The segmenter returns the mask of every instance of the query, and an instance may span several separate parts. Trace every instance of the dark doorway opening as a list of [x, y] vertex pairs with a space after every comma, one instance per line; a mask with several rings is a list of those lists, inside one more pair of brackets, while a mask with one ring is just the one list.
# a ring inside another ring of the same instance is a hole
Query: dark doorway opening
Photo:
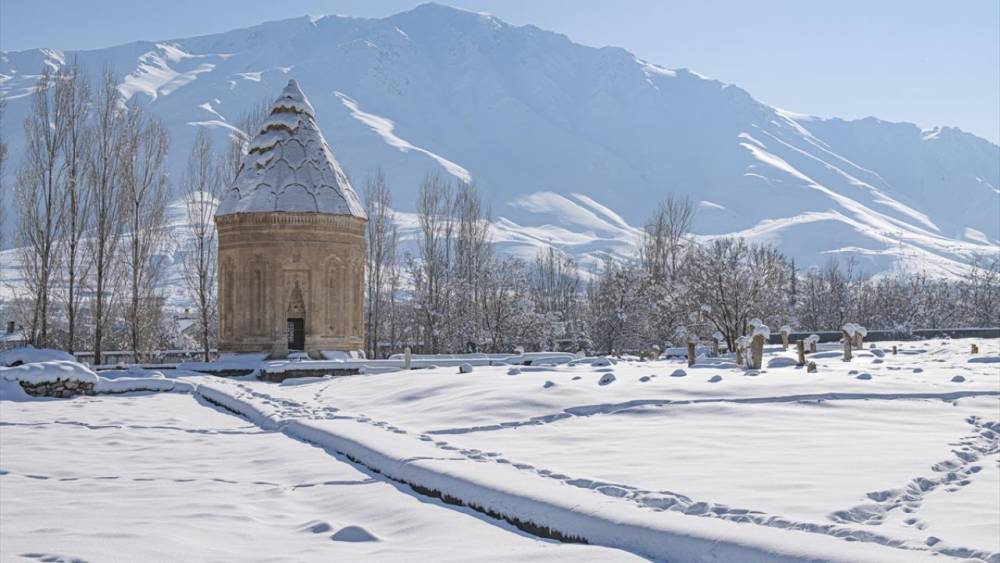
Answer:
[[304, 350], [304, 319], [300, 318], [287, 318], [287, 346], [289, 350]]

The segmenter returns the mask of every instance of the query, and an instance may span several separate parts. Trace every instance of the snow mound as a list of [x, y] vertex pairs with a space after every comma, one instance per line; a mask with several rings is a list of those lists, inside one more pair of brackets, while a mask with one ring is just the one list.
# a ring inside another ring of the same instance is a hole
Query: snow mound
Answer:
[[514, 367], [515, 368], [510, 368], [507, 372], [508, 375], [520, 375], [521, 373], [521, 369]]
[[350, 542], [370, 542], [379, 541], [377, 537], [363, 527], [353, 525], [342, 528], [331, 536], [331, 540], [335, 541]]
[[25, 364], [10, 368], [0, 368], [0, 378], [6, 381], [17, 381], [31, 384], [48, 383], [60, 380], [67, 381], [75, 381], [96, 384], [99, 380], [98, 375], [85, 366], [76, 362], [56, 360], [57, 361], [44, 361]]
[[101, 377], [94, 387], [95, 393], [109, 394], [144, 391], [190, 393], [194, 391], [195, 386], [187, 382], [167, 379], [162, 377], [124, 377], [112, 379], [108, 379]]
[[966, 381], [965, 377], [961, 375], [957, 375], [951, 378], [951, 382], [957, 383], [961, 383]]
[[4, 366], [11, 367], [26, 364], [50, 361], [65, 361], [74, 362], [77, 360], [73, 356], [61, 350], [49, 349], [37, 349], [29, 346], [0, 352], [0, 366]]
[[459, 373], [466, 374], [471, 373], [473, 372], [473, 368], [471, 364], [467, 363], [464, 363], [460, 365], [459, 369]]
[[616, 381], [616, 376], [612, 373], [605, 373], [598, 382], [599, 385], [604, 386]]
[[789, 367], [797, 364], [797, 360], [793, 358], [785, 356], [780, 356], [769, 359], [767, 363], [767, 367], [770, 368]]
[[685, 377], [687, 374], [686, 370], [680, 369], [675, 369], [670, 375], [670, 377]]

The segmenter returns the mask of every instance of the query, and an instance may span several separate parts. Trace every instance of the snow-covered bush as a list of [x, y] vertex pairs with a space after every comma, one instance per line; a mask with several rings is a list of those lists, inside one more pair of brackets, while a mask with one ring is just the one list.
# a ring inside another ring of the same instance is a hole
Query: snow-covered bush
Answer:
[[61, 361], [76, 362], [75, 358], [71, 355], [61, 350], [49, 349], [41, 348], [40, 350], [30, 346], [0, 352], [0, 366], [17, 366], [23, 364], [51, 361]]
[[465, 374], [472, 373], [473, 369], [472, 365], [467, 363], [464, 363], [460, 365], [459, 369], [459, 373]]
[[12, 368], [0, 368], [0, 378], [7, 381], [14, 381], [32, 384], [48, 383], [58, 381], [73, 381], [94, 384], [98, 382], [99, 378], [97, 374], [85, 366], [74, 361], [55, 360], [26, 363]]

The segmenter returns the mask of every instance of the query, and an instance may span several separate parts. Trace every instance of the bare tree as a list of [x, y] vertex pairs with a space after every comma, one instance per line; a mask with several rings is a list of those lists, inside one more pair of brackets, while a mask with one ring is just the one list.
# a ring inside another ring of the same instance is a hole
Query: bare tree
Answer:
[[482, 288], [477, 302], [482, 311], [483, 330], [486, 336], [488, 349], [492, 352], [509, 352], [516, 345], [529, 345], [533, 347], [543, 343], [546, 333], [546, 328], [550, 324], [548, 316], [536, 310], [530, 294], [528, 269], [522, 261], [508, 257], [501, 258], [489, 257], [491, 263], [485, 268], [481, 277]]
[[447, 291], [450, 286], [452, 241], [454, 224], [451, 214], [453, 197], [451, 184], [436, 174], [426, 176], [421, 184], [418, 196], [417, 207], [418, 222], [421, 236], [419, 250], [419, 261], [411, 260], [411, 271], [417, 303], [422, 319], [422, 327], [425, 351], [437, 354], [442, 348], [445, 324], [450, 314], [450, 302]]
[[588, 325], [589, 333], [594, 340], [593, 344], [600, 350], [609, 354], [627, 349], [637, 350], [646, 344], [645, 337], [648, 333], [649, 312], [647, 306], [651, 284], [649, 274], [639, 265], [628, 263], [619, 263], [607, 258], [603, 268], [590, 283], [587, 291], [588, 309]]
[[6, 165], [8, 148], [4, 133], [3, 124], [3, 118], [6, 107], [6, 97], [0, 92], [0, 205], [0, 223], [0, 248], [3, 248], [6, 199], [5, 167]]
[[455, 222], [454, 239], [454, 274], [451, 278], [453, 285], [449, 291], [454, 304], [448, 332], [452, 346], [471, 351], [477, 347], [481, 339], [482, 322], [480, 304], [488, 268], [492, 263], [492, 243], [489, 212], [483, 205], [482, 199], [475, 184], [461, 182], [455, 194], [452, 213]]
[[759, 317], [767, 323], [780, 324], [788, 314], [783, 282], [788, 266], [784, 258], [773, 246], [749, 244], [741, 238], [719, 238], [701, 246], [693, 246], [687, 270], [689, 310], [702, 316], [725, 336], [730, 349], [734, 349], [737, 338], [747, 332], [750, 318]]
[[86, 250], [92, 265], [92, 301], [91, 312], [93, 320], [93, 361], [97, 366], [103, 362], [104, 345], [123, 280], [122, 261], [117, 257], [121, 246], [124, 218], [124, 191], [121, 186], [122, 140], [125, 125], [123, 103], [114, 74], [110, 69], [105, 69], [97, 91], [92, 114], [90, 164], [87, 170], [87, 179], [90, 204], [89, 236], [85, 238]]
[[680, 197], [670, 194], [657, 208], [653, 215], [644, 226], [640, 247], [640, 258], [643, 265], [658, 282], [676, 282], [680, 273], [680, 263], [685, 253], [685, 243], [694, 219], [694, 207], [689, 197]]
[[234, 125], [235, 129], [230, 136], [230, 143], [223, 162], [223, 179], [227, 185], [233, 182], [239, 170], [248, 151], [250, 142], [261, 128], [264, 121], [270, 113], [272, 102], [267, 99], [261, 99], [242, 114]]
[[551, 331], [550, 337], [579, 338], [582, 327], [580, 326], [582, 301], [581, 296], [581, 280], [577, 265], [570, 257], [552, 247], [538, 253], [530, 273], [530, 286], [535, 310], [549, 319], [551, 327], [559, 326], [560, 330]]
[[60, 152], [63, 146], [66, 128], [64, 120], [57, 118], [57, 104], [54, 99], [53, 78], [50, 69], [44, 68], [32, 93], [32, 111], [24, 122], [25, 153], [17, 177], [15, 204], [19, 212], [17, 239], [20, 250], [20, 265], [25, 283], [31, 296], [27, 311], [22, 312], [23, 324], [28, 327], [30, 341], [36, 346], [48, 345], [51, 300], [58, 263], [59, 245], [64, 207], [63, 195], [60, 185], [63, 172], [60, 163]]
[[136, 361], [143, 357], [156, 342], [161, 308], [160, 297], [157, 293], [161, 272], [161, 264], [155, 255], [163, 242], [167, 183], [164, 163], [169, 147], [169, 140], [165, 128], [156, 118], [147, 115], [134, 103], [127, 108], [122, 138], [121, 180], [125, 198], [125, 215], [129, 231], [126, 254], [127, 285], [129, 296], [126, 315], [130, 347]]
[[688, 197], [677, 197], [671, 193], [657, 208], [653, 215], [645, 224], [639, 246], [640, 262], [650, 277], [650, 313], [655, 316], [651, 325], [654, 340], [662, 342], [671, 337], [679, 324], [683, 323], [686, 315], [683, 309], [682, 296], [685, 292], [684, 281], [682, 274], [689, 244], [689, 233], [694, 217], [694, 206]]
[[211, 341], [217, 308], [216, 286], [218, 262], [216, 232], [213, 219], [218, 200], [222, 192], [223, 178], [222, 162], [217, 158], [210, 139], [204, 129], [200, 129], [193, 144], [182, 181], [185, 197], [185, 202], [190, 228], [187, 250], [184, 255], [184, 277], [189, 296], [194, 302], [198, 317], [199, 338], [206, 362], [210, 361]]
[[81, 287], [88, 273], [89, 263], [83, 249], [83, 238], [88, 226], [89, 205], [88, 184], [85, 180], [86, 168], [89, 162], [88, 151], [91, 145], [89, 116], [91, 100], [90, 86], [78, 65], [75, 63], [56, 74], [55, 98], [57, 119], [63, 123], [64, 135], [61, 151], [63, 173], [62, 178], [62, 188], [65, 206], [61, 231], [63, 236], [63, 260], [66, 277], [64, 287], [64, 297], [67, 316], [67, 347], [70, 352], [77, 350], [77, 326], [82, 294]]
[[393, 275], [397, 260], [396, 251], [398, 240], [398, 230], [395, 224], [395, 213], [391, 207], [391, 195], [386, 183], [385, 177], [381, 169], [377, 169], [366, 181], [365, 194], [365, 206], [368, 217], [366, 228], [366, 270], [367, 276], [366, 339], [369, 358], [377, 358], [382, 328], [386, 323], [385, 315], [389, 312]]

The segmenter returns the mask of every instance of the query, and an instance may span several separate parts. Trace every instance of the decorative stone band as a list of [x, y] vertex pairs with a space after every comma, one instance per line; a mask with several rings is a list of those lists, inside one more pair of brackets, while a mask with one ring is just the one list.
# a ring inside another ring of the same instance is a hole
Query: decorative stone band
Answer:
[[241, 213], [219, 216], [215, 218], [217, 227], [221, 230], [243, 227], [257, 227], [271, 225], [279, 225], [283, 226], [298, 225], [313, 227], [327, 227], [340, 231], [360, 235], [364, 234], [366, 220], [355, 216], [309, 212], [302, 213], [288, 212], [267, 212], [263, 213]]

